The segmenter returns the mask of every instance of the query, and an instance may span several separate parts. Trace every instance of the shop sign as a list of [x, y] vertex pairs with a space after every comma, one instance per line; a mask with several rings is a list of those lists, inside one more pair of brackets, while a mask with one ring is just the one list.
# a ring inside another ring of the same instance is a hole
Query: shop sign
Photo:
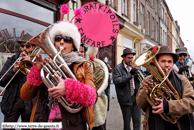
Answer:
[[17, 29], [13, 28], [13, 35], [12, 35], [8, 32], [7, 28], [0, 31], [0, 44], [2, 44], [7, 40], [17, 39], [21, 39], [23, 37], [24, 33], [24, 31], [22, 31], [22, 34], [21, 32], [20, 37], [16, 37], [16, 30]]

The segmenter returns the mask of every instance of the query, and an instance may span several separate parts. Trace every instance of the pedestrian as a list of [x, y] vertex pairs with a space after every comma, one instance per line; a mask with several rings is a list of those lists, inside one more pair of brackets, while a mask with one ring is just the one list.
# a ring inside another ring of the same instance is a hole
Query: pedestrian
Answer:
[[[77, 27], [73, 24], [68, 21], [61, 21], [54, 24], [49, 32], [52, 42], [57, 50], [59, 52], [60, 46], [64, 47], [61, 53], [61, 56], [65, 61], [70, 69], [77, 79], [78, 81], [68, 78], [64, 80], [55, 74], [55, 77], [59, 80], [58, 85], [52, 88], [47, 89], [42, 80], [40, 76], [40, 71], [42, 67], [43, 60], [40, 53], [36, 58], [35, 65], [31, 68], [30, 72], [27, 77], [27, 81], [22, 87], [21, 92], [21, 96], [23, 100], [28, 100], [36, 96], [36, 101], [33, 107], [33, 111], [31, 115], [31, 122], [46, 122], [50, 119], [55, 120], [62, 119], [62, 130], [87, 130], [86, 123], [87, 122], [91, 130], [93, 126], [94, 122], [94, 113], [93, 106], [96, 101], [97, 94], [96, 93], [92, 70], [90, 66], [86, 59], [77, 55], [77, 51], [80, 45], [80, 34]], [[76, 113], [71, 113], [66, 110], [61, 104], [61, 103], [56, 100], [49, 103], [51, 110], [51, 112], [46, 104], [50, 101], [52, 101], [48, 99], [49, 93], [55, 100], [62, 96], [70, 103], [77, 103], [84, 107], [82, 110]], [[55, 115], [52, 111], [56, 111]], [[49, 115], [53, 117], [49, 118]]]
[[121, 56], [123, 59], [121, 63], [114, 68], [113, 73], [113, 83], [115, 84], [116, 92], [119, 104], [122, 112], [124, 123], [124, 130], [131, 130], [130, 125], [131, 119], [132, 117], [133, 125], [133, 130], [140, 130], [141, 118], [141, 109], [137, 106], [136, 101], [136, 95], [139, 88], [139, 85], [140, 83], [137, 77], [135, 76], [134, 75], [138, 69], [139, 68], [133, 68], [132, 65], [133, 58], [135, 54], [136, 53], [132, 52], [130, 48], [127, 48], [123, 50], [123, 54]]
[[[194, 110], [194, 91], [191, 84], [189, 83], [188, 79], [181, 75], [175, 73], [173, 69], [173, 66], [179, 58], [177, 54], [173, 53], [167, 46], [162, 46], [159, 51], [156, 55], [156, 59], [159, 65], [165, 73], [167, 68], [169, 77], [168, 78], [174, 88], [178, 93], [180, 95], [181, 99], [177, 100], [167, 100], [156, 98], [156, 101], [160, 104], [156, 106], [151, 106], [148, 102], [147, 98], [146, 97], [146, 91], [152, 81], [157, 82], [157, 81], [152, 75], [148, 76], [141, 82], [140, 87], [140, 88], [136, 97], [137, 104], [140, 108], [145, 109], [146, 109], [145, 117], [143, 121], [142, 120], [144, 130], [192, 130], [194, 129], [193, 124], [194, 121], [192, 113]], [[170, 116], [178, 115], [182, 116], [178, 119], [177, 123], [173, 124], [169, 122], [164, 120], [159, 114], [160, 114], [162, 113], [166, 114]], [[167, 86], [168, 85], [164, 85], [163, 87]], [[157, 95], [160, 96], [162, 95]]]
[[[17, 73], [17, 72], [19, 69], [19, 64], [24, 60], [30, 60], [30, 55], [33, 50], [35, 47], [35, 46], [28, 43], [26, 45], [25, 43], [33, 37], [31, 35], [27, 33], [28, 34], [23, 35], [22, 39], [17, 41], [20, 45], [20, 50], [22, 51], [17, 53], [11, 57], [8, 58], [2, 69], [0, 73], [0, 78], [2, 78], [2, 80], [0, 82], [1, 86], [4, 87], [7, 85], [10, 80], [14, 75], [16, 72], [17, 74], [16, 75], [10, 83], [5, 90], [5, 92], [2, 98], [1, 106], [1, 110], [4, 115], [4, 122], [17, 122], [20, 116], [21, 116], [21, 121], [24, 122], [29, 122], [32, 108], [33, 101], [31, 100], [27, 101], [23, 101], [20, 97], [20, 90], [22, 86], [26, 81], [26, 75], [20, 72]], [[13, 66], [9, 71], [8, 69], [12, 66], [13, 64]], [[5, 74], [5, 75], [3, 78], [2, 76]], [[16, 62], [15, 64], [13, 63]], [[4, 73], [6, 73], [7, 71], [7, 74]]]

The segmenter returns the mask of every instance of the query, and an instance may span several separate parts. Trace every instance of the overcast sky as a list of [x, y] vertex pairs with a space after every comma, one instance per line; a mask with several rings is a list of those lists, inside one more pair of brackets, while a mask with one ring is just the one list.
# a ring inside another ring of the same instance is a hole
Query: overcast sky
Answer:
[[188, 50], [189, 54], [190, 54], [192, 59], [194, 59], [194, 9], [193, 4], [194, 6], [194, 0], [166, 0], [167, 3], [174, 20], [175, 21], [177, 20], [180, 27], [180, 34], [183, 41]]

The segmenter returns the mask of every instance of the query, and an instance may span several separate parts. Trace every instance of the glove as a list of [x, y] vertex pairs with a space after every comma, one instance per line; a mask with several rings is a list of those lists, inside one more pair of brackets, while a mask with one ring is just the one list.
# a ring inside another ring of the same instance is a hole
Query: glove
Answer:
[[136, 68], [132, 68], [130, 72], [133, 76], [135, 74], [137, 70], [140, 70]]
[[181, 66], [179, 69], [178, 74], [182, 74], [182, 72], [187, 70], [189, 66]]

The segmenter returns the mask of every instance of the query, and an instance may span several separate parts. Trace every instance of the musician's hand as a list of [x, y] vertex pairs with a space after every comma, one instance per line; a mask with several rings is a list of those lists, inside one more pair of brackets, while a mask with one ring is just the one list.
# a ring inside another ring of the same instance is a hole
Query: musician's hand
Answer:
[[42, 69], [43, 65], [42, 65], [44, 60], [42, 59], [42, 55], [39, 53], [40, 54], [36, 55], [36, 61], [34, 63], [35, 67], [36, 65], [37, 70], [41, 71], [40, 70]]
[[54, 76], [56, 77], [58, 81], [58, 85], [56, 87], [50, 88], [49, 87], [48, 92], [50, 92], [51, 95], [56, 99], [60, 98], [60, 97], [65, 95], [65, 93], [66, 93], [64, 80], [57, 75], [55, 74]]
[[178, 74], [183, 74], [181, 73], [187, 70], [189, 66], [185, 65], [186, 66], [181, 66], [179, 69]]
[[149, 80], [146, 80], [144, 84], [144, 88], [147, 89], [149, 85], [152, 81], [152, 79], [147, 79]]
[[160, 102], [158, 103], [160, 104], [156, 106], [152, 106], [153, 111], [152, 112], [152, 113], [159, 114], [163, 113], [164, 111], [163, 104], [163, 100], [158, 98], [156, 98], [156, 101]]
[[21, 53], [22, 57], [22, 60], [20, 61], [26, 60], [30, 61], [30, 55], [27, 54], [23, 52]]
[[134, 75], [138, 69], [139, 68], [132, 68], [130, 72], [133, 76]]
[[19, 63], [20, 65], [21, 61], [17, 61], [14, 65], [13, 70], [15, 72], [17, 72], [19, 68]]

